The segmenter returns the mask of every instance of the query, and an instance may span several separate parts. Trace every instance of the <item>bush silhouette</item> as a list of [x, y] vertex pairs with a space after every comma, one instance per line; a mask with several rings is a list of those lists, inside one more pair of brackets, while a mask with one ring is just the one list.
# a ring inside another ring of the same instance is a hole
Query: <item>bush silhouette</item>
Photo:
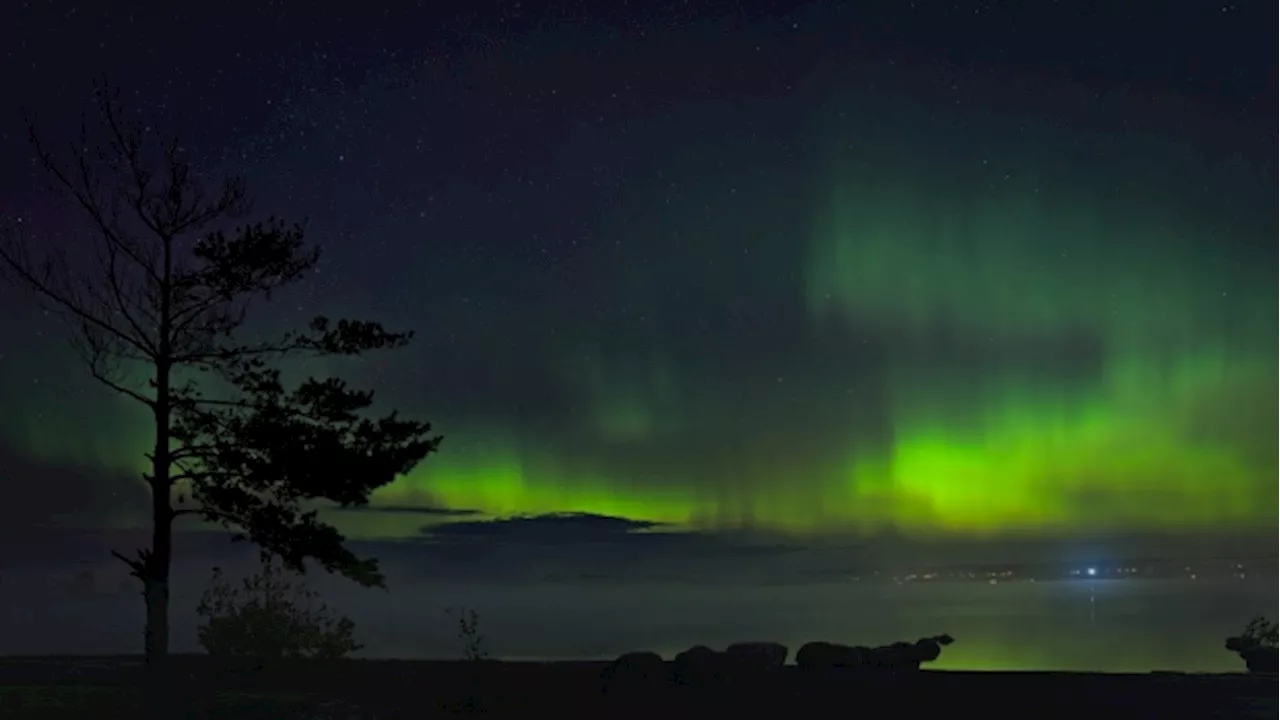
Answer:
[[1259, 616], [1250, 621], [1241, 635], [1228, 637], [1224, 645], [1226, 649], [1237, 653], [1245, 663], [1248, 671], [1255, 673], [1275, 673], [1280, 665], [1280, 656], [1277, 649], [1277, 625], [1267, 620], [1266, 616]]
[[302, 658], [332, 659], [343, 658], [362, 647], [354, 641], [354, 622], [348, 617], [335, 615], [328, 607], [317, 601], [318, 594], [306, 586], [300, 576], [289, 571], [276, 562], [264, 560], [258, 572], [244, 579], [238, 586], [230, 582], [219, 568], [214, 568], [211, 581], [196, 610], [202, 621], [198, 628], [199, 643], [211, 655], [232, 658], [249, 658], [263, 662]]

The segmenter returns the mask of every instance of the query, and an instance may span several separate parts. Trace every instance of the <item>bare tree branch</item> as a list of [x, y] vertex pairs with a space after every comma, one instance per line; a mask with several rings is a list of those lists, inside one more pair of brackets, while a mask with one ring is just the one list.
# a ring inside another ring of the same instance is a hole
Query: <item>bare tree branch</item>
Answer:
[[89, 369], [92, 377], [96, 380], [114, 391], [132, 399], [154, 410], [155, 406], [154, 400], [111, 379], [105, 374], [101, 372], [95, 367], [91, 365]]
[[9, 275], [52, 306], [53, 310], [82, 322], [87, 326], [113, 337], [146, 357], [154, 357], [153, 351], [138, 339], [131, 336], [103, 317], [100, 308], [92, 308], [71, 290], [60, 291], [57, 285], [68, 285], [71, 278], [66, 275], [60, 278], [50, 262], [43, 263], [47, 271], [42, 273], [36, 270], [37, 265], [31, 261], [24, 248], [17, 247], [20, 241], [15, 237], [17, 233], [12, 231], [10, 237], [0, 244], [0, 267]]
[[129, 558], [119, 552], [114, 550], [110, 551], [111, 555], [120, 560], [130, 568], [130, 574], [135, 577], [145, 580], [148, 575], [149, 569], [152, 559], [152, 554], [147, 550], [143, 549], [138, 551], [138, 558], [134, 559]]
[[[72, 346], [96, 382], [151, 409], [155, 441], [144, 476], [151, 490], [151, 543], [132, 558], [112, 551], [144, 584], [147, 607], [146, 649], [149, 660], [168, 653], [168, 579], [172, 560], [174, 519], [190, 515], [228, 525], [300, 571], [308, 557], [367, 586], [383, 581], [374, 561], [357, 557], [343, 546], [343, 536], [306, 507], [315, 499], [356, 506], [437, 449], [428, 424], [400, 419], [395, 413], [375, 419], [360, 414], [372, 404], [372, 392], [347, 388], [343, 382], [308, 380], [289, 391], [268, 361], [311, 356], [348, 356], [405, 345], [411, 334], [387, 332], [378, 323], [315, 319], [305, 332], [288, 333], [272, 341], [245, 341], [238, 336], [251, 306], [311, 274], [320, 252], [305, 245], [303, 225], [269, 220], [230, 228], [226, 226], [249, 209], [243, 183], [232, 176], [210, 192], [192, 169], [178, 135], [162, 136], [122, 111], [118, 90], [104, 83], [96, 87], [99, 122], [95, 135], [86, 124], [62, 161], [51, 152], [29, 119], [28, 134], [40, 168], [83, 214], [87, 229], [65, 242], [41, 237], [15, 226], [0, 226], [0, 270], [68, 324]], [[211, 379], [220, 392], [206, 393], [201, 377]]]

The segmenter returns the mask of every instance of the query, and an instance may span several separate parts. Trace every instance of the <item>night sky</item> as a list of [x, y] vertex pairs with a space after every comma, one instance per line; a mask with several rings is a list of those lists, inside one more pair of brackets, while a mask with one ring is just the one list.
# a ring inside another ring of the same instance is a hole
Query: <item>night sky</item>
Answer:
[[[1118, 536], [1265, 537], [1269, 550], [1277, 525], [1277, 318], [1272, 268], [1277, 259], [1275, 6], [1264, 3], [1057, 3], [663, 3], [562, 4], [560, 11], [521, 10], [521, 3], [398, 3], [393, 11], [234, 1], [217, 3], [16, 3], [0, 12], [0, 75], [8, 92], [0, 122], [0, 209], [31, 232], [84, 247], [85, 225], [35, 174], [17, 107], [30, 107], [43, 132], [61, 141], [77, 129], [97, 73], [107, 72], [133, 109], [177, 117], [202, 170], [246, 176], [259, 214], [309, 220], [309, 237], [326, 251], [319, 273], [256, 317], [263, 329], [292, 328], [316, 314], [374, 318], [418, 333], [410, 349], [321, 368], [377, 388], [384, 406], [433, 421], [445, 438], [440, 453], [374, 498], [381, 510], [331, 516], [360, 540], [603, 536], [654, 527], [716, 537], [763, 534], [797, 543], [852, 536], [872, 548], [879, 538], [1068, 540]], [[58, 327], [10, 287], [0, 289], [0, 477], [6, 533], [123, 530], [145, 521], [142, 453], [151, 443], [146, 416], [85, 378]]]

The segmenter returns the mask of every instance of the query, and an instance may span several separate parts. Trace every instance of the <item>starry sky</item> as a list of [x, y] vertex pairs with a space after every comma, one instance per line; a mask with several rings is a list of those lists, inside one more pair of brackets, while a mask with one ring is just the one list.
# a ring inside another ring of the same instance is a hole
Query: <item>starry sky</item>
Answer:
[[[106, 71], [133, 108], [177, 123], [206, 172], [243, 174], [261, 213], [306, 220], [325, 256], [317, 274], [256, 317], [259, 329], [288, 329], [317, 314], [374, 318], [418, 333], [407, 351], [307, 368], [376, 387], [385, 405], [432, 421], [445, 438], [440, 453], [376, 496], [373, 510], [329, 516], [359, 541], [600, 537], [657, 529], [809, 539], [893, 537], [924, 541], [1266, 535], [1269, 548], [1277, 524], [1277, 323], [1270, 263], [1277, 261], [1274, 6], [1178, 2], [1151, 13], [1143, 4], [1011, 3], [616, 3], [611, 11], [570, 2], [544, 12], [505, 2], [401, 3], [318, 12], [309, 2], [28, 4], [0, 10], [0, 68], [12, 107], [29, 107], [46, 135], [68, 139], [90, 104], [93, 77]], [[0, 292], [0, 483], [23, 502], [1, 503], [6, 530], [128, 531], [145, 521], [142, 454], [151, 442], [144, 414], [85, 379], [57, 326], [8, 287]], [[0, 117], [0, 211], [42, 236], [83, 248], [86, 227], [35, 173], [18, 113]]]

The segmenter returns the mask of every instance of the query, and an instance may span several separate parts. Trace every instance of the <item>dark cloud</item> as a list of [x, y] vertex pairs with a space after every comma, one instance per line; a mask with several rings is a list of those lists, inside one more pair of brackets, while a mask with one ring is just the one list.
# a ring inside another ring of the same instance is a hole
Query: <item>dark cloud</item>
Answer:
[[424, 527], [421, 532], [432, 539], [549, 544], [558, 544], [607, 541], [636, 537], [662, 540], [661, 533], [647, 533], [641, 532], [661, 527], [660, 523], [613, 516], [577, 512], [517, 516], [484, 520], [462, 521]]
[[335, 512], [346, 514], [353, 513], [412, 514], [436, 517], [469, 517], [478, 516], [483, 513], [476, 509], [399, 505], [368, 505], [370, 506], [334, 507], [329, 510]]
[[565, 583], [613, 581], [630, 582], [665, 580], [700, 584], [730, 577], [758, 576], [762, 562], [781, 567], [793, 553], [804, 549], [804, 544], [767, 534], [745, 531], [676, 532], [659, 523], [617, 516], [569, 512], [446, 523], [424, 527], [419, 542], [368, 544], [368, 551], [383, 560], [389, 572], [394, 567], [407, 577], [510, 583], [514, 582]]

